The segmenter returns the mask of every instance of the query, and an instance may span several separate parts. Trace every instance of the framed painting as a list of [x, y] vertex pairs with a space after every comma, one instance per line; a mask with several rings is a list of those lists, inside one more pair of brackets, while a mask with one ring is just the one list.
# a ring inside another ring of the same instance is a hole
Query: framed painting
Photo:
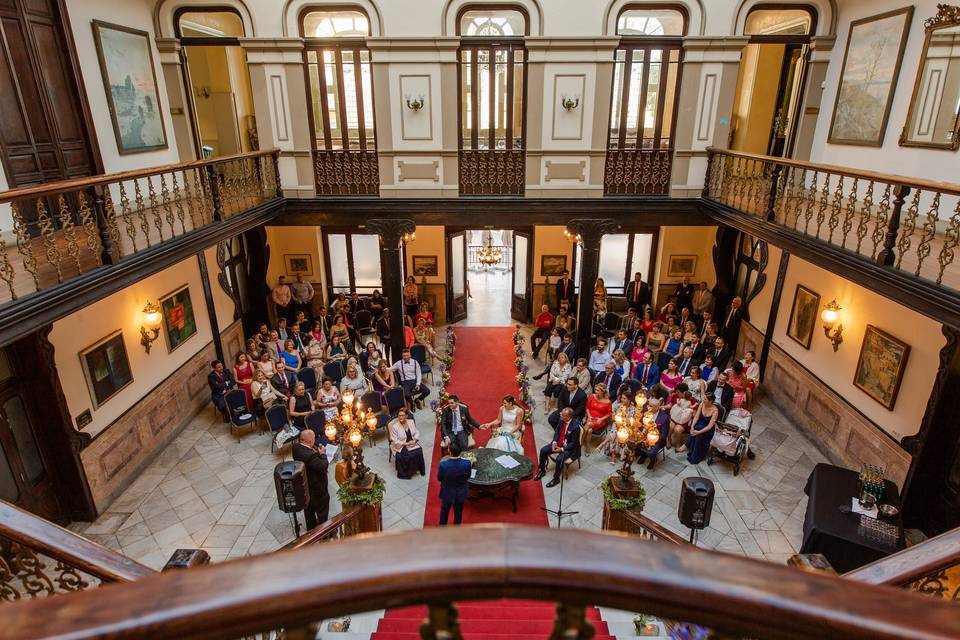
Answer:
[[796, 289], [787, 329], [787, 335], [802, 346], [809, 350], [818, 315], [820, 300], [820, 295], [802, 285], [798, 284]]
[[871, 325], [867, 325], [855, 373], [854, 385], [888, 409], [893, 410], [901, 384], [910, 350], [910, 346], [891, 335]]
[[184, 285], [177, 290], [161, 298], [160, 302], [163, 319], [163, 325], [168, 347], [168, 352], [173, 352], [187, 340], [198, 332], [188, 286]]
[[412, 274], [416, 276], [439, 276], [438, 263], [438, 256], [419, 256], [415, 255], [411, 257], [413, 262]]
[[80, 352], [79, 356], [94, 408], [96, 410], [133, 381], [131, 369], [121, 330], [117, 330]]
[[119, 154], [129, 154], [168, 148], [149, 35], [147, 32], [105, 22], [94, 19], [92, 24], [99, 63]]
[[828, 143], [878, 147], [882, 145], [893, 95], [896, 86], [913, 10], [912, 5], [901, 9], [853, 21], [850, 26], [828, 137]]
[[697, 255], [672, 255], [669, 257], [668, 270], [668, 277], [679, 277], [694, 276], [696, 271], [697, 259]]
[[295, 276], [300, 273], [306, 278], [314, 277], [313, 271], [312, 256], [309, 254], [284, 254], [284, 262], [287, 276]]
[[541, 255], [541, 276], [560, 276], [567, 268], [567, 255]]

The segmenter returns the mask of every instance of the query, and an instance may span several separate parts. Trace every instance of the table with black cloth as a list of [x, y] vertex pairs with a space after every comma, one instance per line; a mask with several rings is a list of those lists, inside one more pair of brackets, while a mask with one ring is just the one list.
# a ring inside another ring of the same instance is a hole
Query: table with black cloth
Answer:
[[[900, 514], [893, 518], [880, 517], [880, 521], [894, 525], [898, 532], [895, 546], [886, 545], [883, 541], [866, 537], [859, 530], [861, 515], [854, 512], [845, 513], [840, 510], [841, 506], [850, 509], [852, 498], [860, 495], [859, 472], [819, 462], [809, 476], [804, 492], [809, 496], [803, 527], [803, 541], [800, 553], [821, 553], [826, 557], [836, 571], [842, 574], [889, 555], [903, 547], [903, 528]], [[884, 494], [877, 504], [891, 504], [899, 510], [901, 506], [897, 487], [892, 481], [885, 480]]]

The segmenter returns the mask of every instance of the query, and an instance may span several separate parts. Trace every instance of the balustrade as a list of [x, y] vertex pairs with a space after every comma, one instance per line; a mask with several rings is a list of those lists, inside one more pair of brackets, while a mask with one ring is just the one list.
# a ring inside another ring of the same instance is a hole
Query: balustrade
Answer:
[[669, 195], [670, 185], [672, 161], [672, 149], [654, 149], [620, 150], [612, 149], [607, 151], [606, 157], [604, 181], [605, 195]]
[[377, 151], [373, 150], [349, 149], [351, 150], [314, 150], [313, 155], [316, 191], [318, 195], [379, 195], [379, 172]]
[[882, 266], [896, 269], [956, 290], [960, 288], [960, 270], [952, 268], [960, 240], [960, 186], [897, 176], [764, 156], [710, 149], [703, 196], [707, 199], [875, 261]]
[[461, 195], [510, 195], [523, 196], [525, 187], [525, 155], [523, 149], [472, 150], [462, 149], [459, 153], [459, 182]]

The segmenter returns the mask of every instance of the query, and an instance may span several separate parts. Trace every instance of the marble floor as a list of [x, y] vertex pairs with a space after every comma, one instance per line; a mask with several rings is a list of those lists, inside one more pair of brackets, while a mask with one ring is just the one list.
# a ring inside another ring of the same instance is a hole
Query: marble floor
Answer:
[[490, 269], [492, 270], [469, 270], [467, 274], [471, 296], [468, 300], [467, 319], [458, 324], [464, 326], [510, 326], [512, 322], [510, 315], [511, 300], [512, 272], [508, 270]]
[[[247, 433], [238, 442], [209, 409], [197, 414], [146, 470], [95, 522], [74, 522], [70, 529], [159, 570], [176, 548], [203, 548], [214, 562], [272, 551], [294, 538], [290, 517], [278, 510], [272, 476], [275, 465], [289, 455], [289, 449], [271, 454], [269, 436]], [[757, 458], [745, 462], [735, 478], [731, 464], [689, 465], [681, 455], [669, 452], [652, 472], [637, 464], [634, 469], [647, 494], [645, 514], [686, 537], [688, 533], [676, 516], [681, 479], [697, 474], [714, 480], [717, 498], [709, 527], [698, 534], [698, 546], [781, 563], [800, 548], [806, 499], [802, 488], [814, 465], [829, 458], [768, 400], [760, 399], [755, 407], [751, 445]], [[387, 457], [386, 437], [381, 434], [375, 446], [364, 451], [366, 464], [387, 480], [383, 511], [383, 527], [388, 530], [422, 528], [428, 478], [420, 476], [404, 481], [397, 480]], [[614, 471], [606, 458], [594, 452], [565, 482], [562, 508], [580, 512], [564, 519], [560, 526], [599, 530], [602, 522], [602, 494], [597, 486]], [[416, 413], [426, 454], [427, 474], [431, 472], [430, 454], [434, 438], [433, 417], [429, 408]], [[534, 428], [538, 447], [553, 435], [542, 411], [542, 382], [533, 382], [532, 393], [539, 400]], [[560, 487], [545, 489], [546, 506], [556, 509]], [[330, 473], [331, 516], [340, 510]], [[542, 370], [543, 362], [528, 358], [531, 375]], [[630, 619], [611, 612], [626, 626]]]

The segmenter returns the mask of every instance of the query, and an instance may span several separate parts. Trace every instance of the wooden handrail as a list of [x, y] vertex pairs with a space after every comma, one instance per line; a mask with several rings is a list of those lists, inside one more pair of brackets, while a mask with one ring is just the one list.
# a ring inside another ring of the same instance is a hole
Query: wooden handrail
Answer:
[[960, 528], [956, 528], [869, 564], [843, 574], [844, 578], [875, 585], [906, 586], [914, 582], [960, 563]]
[[354, 506], [344, 511], [343, 511], [331, 518], [321, 525], [309, 531], [287, 544], [281, 547], [280, 551], [299, 549], [301, 548], [324, 540], [352, 521], [356, 520], [362, 511], [362, 507]]
[[0, 192], [0, 204], [28, 198], [42, 197], [70, 191], [77, 191], [91, 187], [120, 182], [170, 172], [190, 169], [202, 166], [215, 165], [241, 159], [251, 159], [273, 154], [279, 151], [278, 149], [269, 149], [253, 152], [241, 153], [224, 156], [208, 160], [197, 160], [163, 165], [115, 173], [97, 175], [18, 188]]
[[687, 539], [656, 522], [646, 516], [641, 512], [630, 510], [626, 510], [621, 512], [625, 520], [637, 527], [647, 531], [658, 539], [669, 543], [687, 547], [699, 548], [691, 544]]
[[827, 164], [810, 162], [730, 150], [713, 147], [707, 147], [707, 153], [730, 156], [814, 171], [864, 179], [885, 183], [899, 184], [931, 191], [954, 195], [960, 195], [960, 184], [927, 180], [899, 175], [874, 172]]
[[327, 617], [413, 604], [500, 598], [526, 598], [638, 610], [663, 618], [699, 623], [721, 631], [763, 637], [793, 638], [832, 637], [883, 639], [954, 639], [960, 636], [960, 617], [954, 604], [887, 587], [861, 584], [833, 576], [808, 574], [783, 566], [726, 554], [697, 553], [662, 542], [639, 543], [630, 535], [506, 525], [477, 525], [369, 535], [149, 577], [132, 583], [4, 606], [0, 638], [225, 638], [308, 624]]
[[0, 536], [36, 551], [106, 582], [129, 582], [156, 574], [156, 571], [104, 546], [98, 544], [4, 501], [0, 501]]

